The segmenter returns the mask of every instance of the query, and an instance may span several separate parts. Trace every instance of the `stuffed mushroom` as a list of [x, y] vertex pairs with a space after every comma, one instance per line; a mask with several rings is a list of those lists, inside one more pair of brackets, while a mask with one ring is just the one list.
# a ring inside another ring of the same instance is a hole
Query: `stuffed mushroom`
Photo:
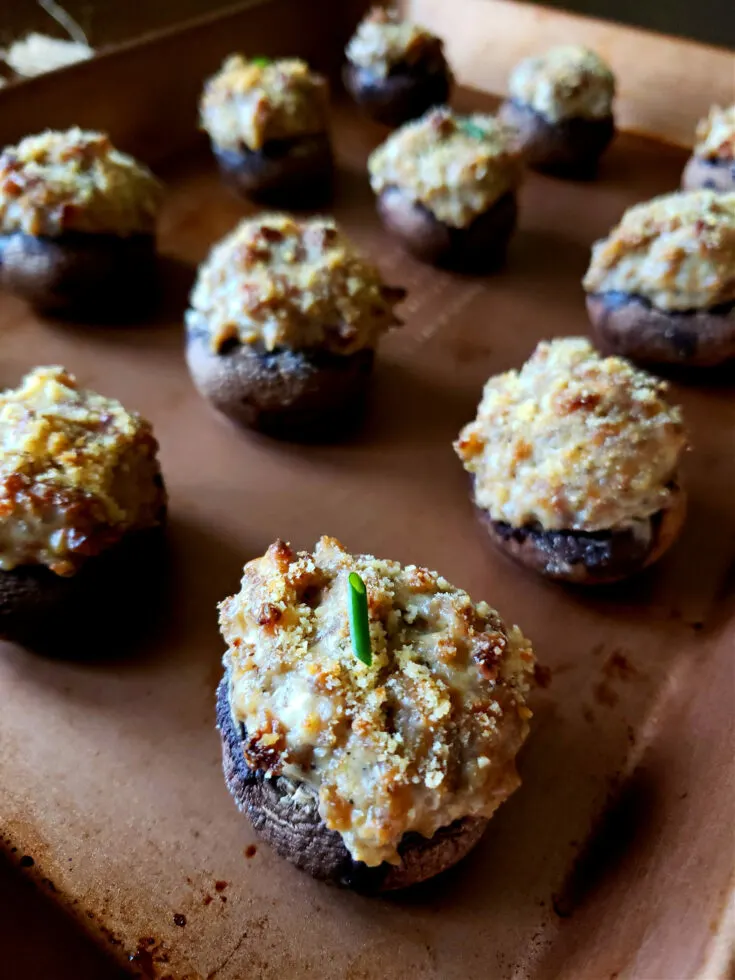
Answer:
[[156, 285], [155, 226], [161, 195], [161, 186], [149, 170], [129, 156], [116, 150], [105, 134], [73, 128], [67, 131], [47, 131], [24, 139], [16, 146], [7, 146], [0, 156], [0, 287], [26, 299], [37, 308], [65, 316], [116, 319], [138, 313], [150, 304]]
[[329, 439], [349, 432], [361, 420], [377, 345], [382, 334], [399, 323], [393, 308], [404, 297], [404, 290], [385, 286], [376, 267], [360, 254], [329, 217], [300, 220], [278, 213], [262, 214], [243, 222], [215, 248], [200, 268], [187, 315], [187, 359], [192, 377], [201, 394], [233, 421], [282, 438], [309, 441]]
[[591, 263], [582, 283], [587, 294], [587, 307], [596, 337], [604, 349], [644, 363], [707, 367], [719, 365], [735, 357], [735, 194], [719, 194], [709, 190], [668, 194], [630, 208], [608, 236], [593, 246]]
[[617, 357], [601, 358], [585, 338], [568, 338], [541, 343], [520, 371], [513, 370], [487, 380], [475, 420], [463, 428], [454, 448], [473, 480], [473, 500], [493, 543], [508, 556], [552, 579], [582, 584], [609, 583], [635, 574], [661, 557], [677, 537], [684, 518], [686, 500], [678, 469], [687, 441], [680, 410], [667, 401], [667, 385]]
[[509, 97], [500, 109], [499, 117], [517, 130], [528, 164], [537, 169], [566, 177], [590, 177], [594, 175], [600, 157], [614, 136], [613, 100], [615, 93], [615, 80], [611, 69], [595, 52], [580, 46], [558, 46], [542, 55], [528, 58], [518, 64], [509, 77]]
[[491, 116], [482, 114], [459, 116], [446, 107], [432, 109], [420, 119], [407, 124], [393, 134], [371, 154], [368, 163], [371, 185], [377, 197], [377, 208], [384, 224], [412, 253], [426, 261], [468, 271], [483, 271], [495, 268], [502, 262], [517, 219], [516, 191], [522, 176], [521, 155], [512, 132]]
[[102, 652], [131, 621], [131, 609], [147, 606], [161, 566], [166, 497], [157, 456], [157, 444], [149, 423], [116, 401], [80, 387], [73, 376], [60, 367], [39, 367], [28, 373], [18, 388], [0, 393], [0, 424], [4, 438], [0, 453], [0, 636], [59, 652], [76, 651], [90, 639]]
[[[507, 626], [496, 612], [425, 568], [348, 553], [336, 539], [322, 536], [313, 553], [295, 552], [281, 540], [245, 566], [240, 591], [220, 604], [220, 628], [228, 647], [216, 703], [226, 780], [239, 808], [280, 855], [317, 878], [368, 892], [402, 888], [432, 876], [457, 862], [476, 844], [495, 810], [520, 784], [514, 760], [527, 735], [531, 712], [525, 704], [535, 665], [531, 647], [518, 628]], [[370, 664], [357, 659], [353, 650], [348, 615], [349, 577], [360, 575], [367, 593]]]
[[226, 59], [220, 71], [207, 81], [200, 104], [201, 127], [208, 133], [221, 172], [229, 184], [241, 194], [282, 206], [307, 206], [323, 201], [331, 191], [334, 166], [328, 123], [328, 84], [324, 77], [312, 71], [304, 61], [296, 59], [245, 58], [239, 54]]
[[402, 19], [396, 11], [374, 6], [362, 21], [347, 47], [343, 78], [346, 88], [355, 100], [372, 118], [393, 128], [421, 115], [433, 106], [447, 103], [453, 79], [443, 51], [443, 42], [423, 27]]
[[685, 190], [708, 189], [721, 192], [735, 192], [735, 104], [723, 109], [717, 106], [712, 107], [707, 117], [698, 124], [696, 132], [697, 141], [682, 176], [682, 186]]

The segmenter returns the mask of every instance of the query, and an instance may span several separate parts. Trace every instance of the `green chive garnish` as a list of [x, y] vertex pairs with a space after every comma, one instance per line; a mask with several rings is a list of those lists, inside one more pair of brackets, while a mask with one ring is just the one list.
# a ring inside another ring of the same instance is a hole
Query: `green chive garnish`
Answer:
[[264, 67], [272, 63], [272, 59], [264, 56], [259, 56], [251, 59], [251, 63], [256, 66], [260, 67]]
[[484, 129], [466, 118], [460, 121], [460, 128], [472, 138], [482, 140], [487, 138], [487, 134]]
[[358, 573], [349, 573], [348, 581], [350, 633], [355, 656], [366, 666], [371, 666], [372, 659], [366, 586]]

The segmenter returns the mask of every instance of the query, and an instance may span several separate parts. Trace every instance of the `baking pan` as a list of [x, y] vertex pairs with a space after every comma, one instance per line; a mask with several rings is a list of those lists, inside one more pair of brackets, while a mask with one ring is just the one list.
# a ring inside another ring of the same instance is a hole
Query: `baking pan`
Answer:
[[[121, 964], [142, 977], [221, 980], [320, 976], [321, 980], [587, 978], [721, 978], [731, 969], [735, 790], [733, 713], [735, 633], [735, 400], [731, 371], [699, 384], [675, 377], [671, 395], [684, 406], [693, 444], [685, 466], [692, 510], [681, 540], [659, 566], [628, 584], [591, 592], [562, 588], [539, 580], [490, 551], [472, 513], [466, 479], [450, 443], [473, 413], [486, 376], [521, 363], [541, 338], [588, 331], [580, 284], [591, 246], [631, 203], [676, 187], [686, 151], [640, 137], [620, 135], [594, 183], [576, 184], [530, 174], [521, 194], [521, 223], [504, 269], [491, 277], [465, 277], [434, 270], [410, 258], [379, 227], [365, 171], [366, 156], [385, 133], [344, 106], [334, 108], [340, 179], [333, 211], [354, 239], [380, 264], [388, 281], [408, 288], [403, 325], [382, 347], [365, 430], [345, 445], [297, 447], [242, 434], [213, 415], [190, 384], [183, 358], [182, 313], [196, 262], [251, 209], [222, 187], [194, 132], [194, 103], [166, 113], [126, 99], [119, 86], [129, 64], [150, 72], [151, 102], [178, 83], [189, 99], [229, 47], [276, 50], [297, 51], [307, 6], [278, 0], [238, 14], [241, 36], [220, 17], [58, 74], [47, 118], [109, 126], [125, 148], [157, 161], [169, 188], [159, 232], [167, 292], [161, 312], [149, 323], [111, 328], [62, 324], [33, 315], [18, 299], [0, 297], [0, 385], [9, 386], [36, 363], [63, 363], [85, 383], [143, 412], [154, 424], [170, 496], [171, 587], [161, 626], [126, 657], [107, 658], [104, 635], [96, 662], [43, 659], [8, 644], [0, 652], [0, 831], [6, 855]], [[492, 604], [533, 638], [541, 665], [532, 734], [519, 762], [524, 785], [493, 819], [480, 845], [461, 866], [423, 887], [386, 899], [367, 898], [322, 886], [275, 856], [237, 813], [223, 783], [213, 707], [223, 648], [216, 626], [215, 602], [237, 589], [241, 567], [278, 536], [309, 548], [322, 533], [338, 536], [348, 548], [429, 566]], [[339, 60], [326, 36], [347, 8], [325, 4], [304, 49], [327, 69]], [[4, 131], [22, 124], [19, 90], [4, 93]], [[461, 108], [490, 106], [488, 96], [463, 90], [455, 100]], [[93, 107], [79, 104], [80, 77], [94, 86]], [[28, 111], [37, 129], [44, 111], [36, 101]], [[169, 76], [160, 67], [162, 50], [172, 67]], [[28, 88], [37, 98], [49, 79]]]

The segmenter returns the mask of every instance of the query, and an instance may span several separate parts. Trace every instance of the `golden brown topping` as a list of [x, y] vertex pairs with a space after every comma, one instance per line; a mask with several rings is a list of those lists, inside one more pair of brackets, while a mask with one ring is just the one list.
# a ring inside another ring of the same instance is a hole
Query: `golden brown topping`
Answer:
[[69, 231], [125, 235], [153, 232], [161, 197], [161, 186], [149, 170], [129, 156], [115, 149], [106, 135], [73, 128], [65, 132], [47, 131], [24, 139], [16, 146], [6, 147], [0, 156], [0, 234], [19, 232], [35, 236], [57, 236]]
[[508, 93], [513, 100], [529, 106], [552, 123], [574, 118], [591, 119], [604, 119], [612, 113], [612, 106], [615, 95], [615, 77], [609, 67], [594, 51], [575, 45], [563, 45], [531, 58], [526, 58], [513, 69], [508, 80]]
[[204, 330], [216, 352], [228, 341], [262, 345], [269, 351], [282, 347], [297, 349], [321, 347], [344, 356], [376, 345], [382, 333], [399, 323], [393, 309], [403, 296], [403, 290], [385, 287], [376, 268], [360, 255], [331, 218], [315, 218], [299, 221], [285, 214], [261, 214], [244, 222], [212, 249], [209, 257], [200, 267], [186, 320], [191, 331]]
[[0, 569], [7, 570], [23, 564], [44, 564], [59, 575], [72, 574], [87, 557], [94, 556], [117, 541], [128, 531], [152, 527], [160, 523], [166, 499], [156, 455], [158, 447], [149, 423], [136, 414], [128, 413], [119, 402], [78, 387], [75, 378], [59, 367], [40, 367], [27, 374], [18, 388], [0, 394]]
[[463, 428], [454, 448], [473, 478], [475, 502], [494, 519], [518, 527], [537, 523], [545, 530], [599, 531], [630, 526], [666, 508], [687, 441], [680, 410], [666, 401], [667, 385], [617, 357], [600, 357], [585, 338], [566, 338], [540, 344], [522, 369], [491, 377], [485, 385], [476, 420]]
[[511, 99], [528, 106], [552, 122], [573, 118], [601, 119], [610, 116], [615, 92], [615, 78], [609, 66], [593, 51], [580, 46], [559, 46], [551, 49], [543, 54], [525, 59], [516, 66], [509, 78], [509, 95]]
[[381, 7], [373, 7], [357, 28], [346, 49], [347, 59], [354, 65], [369, 69], [379, 77], [386, 77], [392, 68], [400, 64], [412, 66], [420, 62], [425, 63], [428, 69], [444, 65], [443, 45], [441, 40], [426, 29], [401, 18], [399, 12]]
[[260, 150], [266, 142], [322, 133], [327, 130], [328, 86], [324, 77], [311, 71], [306, 63], [297, 59], [268, 60], [262, 59], [247, 60], [240, 55], [233, 55], [226, 59], [220, 71], [206, 82], [200, 106], [201, 125], [216, 145], [224, 149], [241, 149]]
[[513, 132], [490, 115], [459, 116], [446, 107], [432, 109], [422, 117], [401, 127], [370, 155], [368, 164], [372, 189], [377, 193], [391, 187], [397, 187], [430, 210], [439, 220], [456, 227], [466, 226], [504, 194], [515, 189], [520, 181], [522, 172], [521, 157]]
[[625, 212], [621, 221], [606, 238], [593, 245], [591, 264], [582, 283], [586, 291], [592, 293], [617, 292], [643, 297], [659, 308], [666, 310], [706, 309], [735, 300], [735, 193], [717, 194], [708, 190], [668, 194], [635, 206]]
[[[529, 642], [484, 602], [474, 604], [468, 595], [428, 569], [346, 552], [337, 540], [323, 536], [313, 552], [296, 552], [278, 541], [262, 557], [246, 564], [240, 593], [220, 604], [221, 631], [230, 648], [224, 659], [230, 675], [230, 704], [234, 720], [248, 731], [244, 752], [250, 766], [310, 784], [318, 791], [319, 813], [329, 828], [339, 830], [352, 856], [371, 865], [399, 861], [397, 847], [404, 833], [413, 830], [429, 837], [439, 828], [465, 816], [489, 816], [519, 783], [513, 760], [528, 732], [525, 696], [533, 675], [534, 659]], [[367, 668], [353, 653], [349, 634], [347, 582], [350, 572], [359, 572], [367, 587], [373, 664]], [[264, 629], [259, 621], [264, 604], [279, 609], [279, 618]]]
[[712, 106], [707, 117], [701, 120], [697, 125], [696, 134], [697, 140], [693, 151], [696, 156], [715, 161], [735, 161], [735, 104], [723, 109], [718, 106]]

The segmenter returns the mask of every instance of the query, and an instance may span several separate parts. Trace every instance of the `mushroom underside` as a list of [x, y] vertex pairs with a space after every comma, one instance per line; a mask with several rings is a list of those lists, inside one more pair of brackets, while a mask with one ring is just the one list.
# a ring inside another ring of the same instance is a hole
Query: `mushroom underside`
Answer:
[[588, 312], [596, 338], [605, 352], [621, 355], [641, 363], [681, 365], [695, 367], [713, 367], [735, 358], [735, 301], [709, 309], [685, 311], [668, 311], [657, 308], [644, 298], [626, 293], [608, 292], [588, 295], [586, 300]]
[[0, 287], [25, 299], [38, 309], [60, 315], [83, 319], [94, 317], [107, 321], [119, 320], [146, 310], [155, 298], [157, 279], [155, 240], [152, 234], [119, 235], [68, 232], [56, 237], [34, 236], [17, 232], [0, 237]]
[[394, 66], [386, 76], [380, 75], [370, 68], [358, 66], [348, 62], [344, 65], [342, 77], [345, 87], [359, 106], [376, 121], [391, 127], [397, 127], [408, 121], [419, 117], [434, 106], [444, 104], [448, 101], [452, 84], [451, 74], [445, 60], [436, 60], [430, 64], [420, 61], [412, 65], [402, 64]]
[[634, 526], [606, 531], [586, 532], [569, 530], [549, 531], [536, 524], [518, 527], [493, 519], [487, 511], [477, 508], [479, 518], [494, 544], [504, 553], [519, 563], [555, 580], [587, 585], [606, 584], [625, 579], [641, 571], [659, 559], [673, 543], [681, 530], [686, 511], [686, 494], [679, 486], [673, 486], [670, 506]]
[[328, 829], [318, 814], [316, 795], [311, 788], [282, 777], [267, 778], [263, 772], [249, 769], [243, 754], [243, 732], [237, 730], [231, 714], [228, 694], [229, 679], [226, 673], [217, 690], [217, 724], [221, 737], [225, 780], [239, 810], [249, 818], [256, 830], [281, 856], [318, 879], [364, 892], [373, 893], [401, 889], [428, 879], [457, 863], [477, 844], [487, 825], [487, 818], [466, 818], [441, 829], [430, 840], [412, 832], [405, 835], [400, 845], [401, 864], [370, 867], [352, 858], [339, 833]]
[[349, 355], [339, 355], [323, 350], [295, 350], [283, 348], [268, 352], [261, 346], [232, 342], [216, 352], [211, 348], [208, 331], [188, 327], [186, 358], [196, 388], [216, 409], [237, 423], [279, 438], [310, 442], [328, 441], [339, 438], [355, 429], [363, 419], [374, 361], [374, 350], [365, 348]]
[[553, 122], [529, 106], [514, 100], [508, 100], [500, 107], [499, 116], [502, 121], [517, 131], [526, 161], [531, 167], [561, 176], [582, 179], [594, 177], [600, 157], [615, 135], [615, 126], [612, 114], [600, 119], [574, 117]]
[[266, 204], [277, 206], [306, 207], [326, 202], [331, 192], [334, 173], [334, 162], [330, 139], [327, 132], [269, 141], [260, 149], [254, 150], [242, 144], [238, 149], [225, 149], [213, 144], [213, 152], [225, 181], [237, 192], [247, 197], [253, 197]]
[[377, 206], [382, 222], [390, 232], [398, 237], [413, 254], [425, 261], [462, 271], [490, 271], [498, 267], [504, 259], [509, 239], [515, 229], [517, 220], [517, 202], [514, 192], [506, 192], [486, 210], [464, 227], [453, 227], [441, 221], [424, 205], [396, 186], [386, 187], [377, 197]]

